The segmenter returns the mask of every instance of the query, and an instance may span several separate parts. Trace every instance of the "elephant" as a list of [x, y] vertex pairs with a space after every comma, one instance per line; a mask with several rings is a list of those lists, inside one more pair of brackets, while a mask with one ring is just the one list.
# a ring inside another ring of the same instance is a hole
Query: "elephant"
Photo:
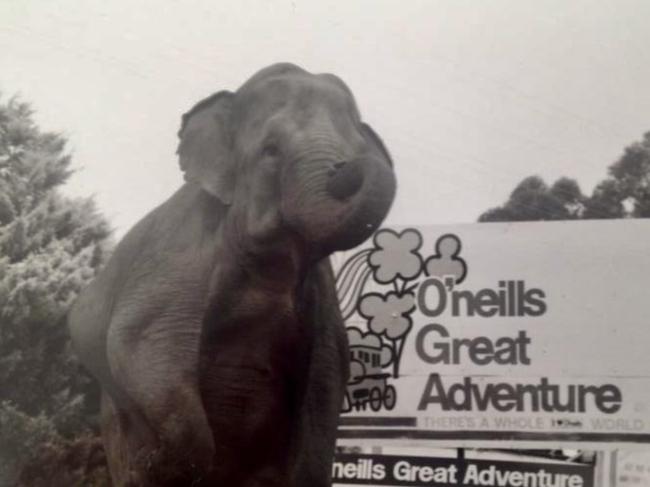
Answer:
[[316, 487], [330, 485], [337, 426], [349, 367], [348, 342], [336, 295], [329, 255], [359, 245], [377, 229], [389, 211], [397, 188], [391, 157], [379, 136], [362, 120], [350, 88], [334, 74], [313, 74], [295, 65], [280, 62], [260, 70], [235, 91], [221, 91], [197, 103], [182, 117], [177, 154], [185, 182], [172, 196], [137, 223], [118, 244], [106, 265], [78, 298], [67, 318], [74, 348], [82, 363], [100, 383], [102, 436], [113, 483], [118, 486], [186, 486], [190, 485]]

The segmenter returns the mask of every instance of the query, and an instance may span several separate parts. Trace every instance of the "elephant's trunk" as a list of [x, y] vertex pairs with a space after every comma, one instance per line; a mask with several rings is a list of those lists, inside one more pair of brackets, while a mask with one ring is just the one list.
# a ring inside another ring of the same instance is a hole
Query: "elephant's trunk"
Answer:
[[361, 243], [376, 229], [388, 212], [395, 193], [395, 180], [393, 172], [387, 161], [372, 154], [366, 154], [356, 158], [351, 158], [345, 162], [332, 162], [337, 159], [320, 159], [307, 163], [297, 164], [287, 175], [285, 190], [286, 197], [283, 202], [283, 214], [288, 224], [299, 233], [315, 248], [327, 253], [352, 247]]
[[358, 192], [363, 183], [364, 176], [361, 162], [357, 160], [347, 162], [340, 162], [335, 164], [331, 172], [327, 185], [327, 191], [331, 197], [340, 201], [344, 201]]
[[[333, 250], [345, 249], [358, 245], [376, 230], [387, 214], [393, 201], [396, 188], [394, 173], [386, 161], [373, 156], [367, 156], [347, 163], [332, 175], [328, 184], [328, 191], [334, 199], [339, 199], [341, 205], [345, 208], [341, 215], [338, 232], [329, 239]], [[347, 194], [342, 200], [336, 197], [342, 194]]]

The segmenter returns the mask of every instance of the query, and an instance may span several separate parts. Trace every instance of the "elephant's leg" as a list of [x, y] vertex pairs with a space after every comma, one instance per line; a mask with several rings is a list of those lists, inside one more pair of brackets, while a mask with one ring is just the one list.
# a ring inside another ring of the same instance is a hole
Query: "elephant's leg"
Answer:
[[156, 486], [177, 485], [201, 485], [200, 481], [208, 477], [212, 469], [215, 456], [215, 447], [212, 431], [206, 417], [200, 396], [197, 388], [186, 384], [164, 391], [158, 391], [161, 403], [152, 398], [152, 407], [162, 404], [166, 405], [148, 415], [149, 421], [155, 426], [159, 440], [156, 450], [151, 452], [148, 462], [148, 471]]
[[103, 442], [109, 469], [114, 485], [119, 486], [137, 486], [142, 485], [143, 481], [136, 468], [137, 463], [136, 459], [151, 448], [153, 444], [152, 432], [143, 428], [148, 428], [141, 414], [132, 407], [126, 408], [117, 408], [115, 401], [105, 391], [102, 395], [101, 409]]
[[102, 429], [103, 442], [109, 471], [114, 484], [118, 485], [124, 485], [126, 478], [125, 473], [129, 471], [128, 460], [129, 456], [126, 447], [126, 440], [123, 436], [123, 432], [120, 424], [120, 420], [116, 409], [111, 398], [106, 393], [102, 393], [101, 407]]
[[297, 408], [299, 412], [296, 416], [292, 441], [293, 469], [293, 480], [296, 486], [325, 487], [331, 485], [331, 474], [337, 434], [338, 421], [348, 376], [349, 360], [347, 337], [334, 292], [332, 273], [328, 263], [320, 267], [317, 274], [310, 276], [315, 280], [313, 288], [307, 288], [305, 320], [311, 320], [310, 326], [312, 330], [312, 345], [308, 363], [304, 365], [305, 374], [302, 391], [297, 400]]
[[140, 485], [162, 487], [169, 485], [190, 485], [197, 480], [208, 477], [214, 458], [214, 442], [211, 429], [207, 420], [197, 384], [197, 347], [187, 340], [187, 336], [159, 335], [156, 340], [147, 341], [147, 337], [140, 336], [136, 339], [128, 334], [114, 333], [108, 336], [108, 356], [114, 380], [135, 405], [140, 414], [129, 418], [135, 422], [130, 431], [139, 437], [142, 431], [151, 431], [152, 441], [142, 440], [139, 453], [131, 468], [142, 480]]
[[103, 442], [110, 474], [114, 485], [118, 486], [135, 485], [132, 472], [133, 470], [133, 459], [137, 456], [138, 448], [133, 445], [134, 438], [130, 437], [128, 433], [128, 427], [125, 423], [129, 421], [125, 416], [125, 413], [120, 414], [112, 398], [105, 391], [102, 395], [101, 409]]

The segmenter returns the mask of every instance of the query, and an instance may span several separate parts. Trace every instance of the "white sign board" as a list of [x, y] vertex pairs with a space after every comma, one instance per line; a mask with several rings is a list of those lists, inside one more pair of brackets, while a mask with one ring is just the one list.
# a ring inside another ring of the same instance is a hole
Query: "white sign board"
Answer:
[[340, 439], [453, 441], [456, 445], [472, 442], [510, 444], [549, 442], [555, 447], [577, 443], [616, 446], [650, 442], [650, 222], [639, 220], [429, 226], [379, 230], [370, 243], [336, 258], [337, 287], [350, 341], [351, 377], [347, 387]]

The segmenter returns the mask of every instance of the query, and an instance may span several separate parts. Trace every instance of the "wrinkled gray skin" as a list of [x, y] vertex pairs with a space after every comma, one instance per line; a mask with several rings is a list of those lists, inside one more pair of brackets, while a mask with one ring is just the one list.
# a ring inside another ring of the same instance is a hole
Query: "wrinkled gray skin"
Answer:
[[392, 163], [380, 139], [361, 120], [350, 91], [336, 76], [314, 75], [290, 64], [278, 64], [260, 71], [235, 92], [221, 92], [199, 103], [183, 117], [178, 151], [186, 182], [173, 196], [138, 223], [122, 240], [104, 270], [81, 295], [68, 317], [74, 345], [84, 364], [101, 383], [103, 435], [111, 473], [116, 486], [284, 486], [317, 487], [329, 485], [339, 410], [348, 372], [347, 342], [335, 294], [328, 254], [360, 244], [378, 227], [391, 205], [395, 188]]

